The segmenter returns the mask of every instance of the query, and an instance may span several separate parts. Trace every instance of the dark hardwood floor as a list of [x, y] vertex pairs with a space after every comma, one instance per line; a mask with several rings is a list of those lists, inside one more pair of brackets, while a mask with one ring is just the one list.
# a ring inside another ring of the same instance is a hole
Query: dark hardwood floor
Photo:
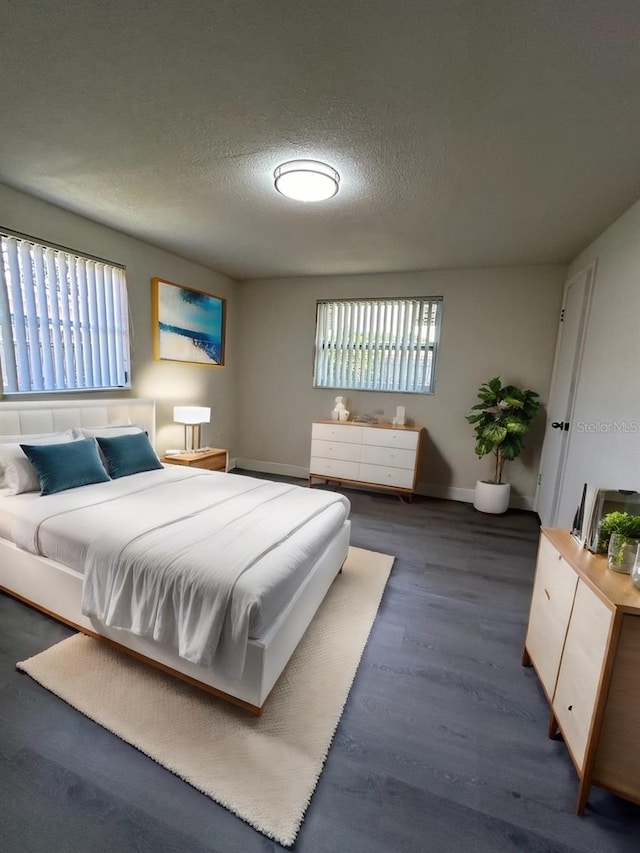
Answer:
[[[354, 545], [395, 555], [396, 561], [374, 628], [323, 772], [294, 849], [306, 853], [497, 853], [510, 850], [531, 853], [637, 853], [640, 849], [640, 807], [593, 788], [584, 817], [574, 815], [578, 781], [562, 741], [547, 739], [548, 708], [533, 672], [520, 666], [538, 535], [536, 515], [514, 511], [501, 518], [478, 516], [469, 505], [420, 497], [409, 505], [390, 495], [351, 491]], [[52, 851], [63, 853], [113, 851], [255, 853], [282, 849], [194, 789], [74, 710], [15, 669], [15, 663], [72, 634], [69, 629], [2, 594], [0, 598], [0, 849], [5, 853]]]

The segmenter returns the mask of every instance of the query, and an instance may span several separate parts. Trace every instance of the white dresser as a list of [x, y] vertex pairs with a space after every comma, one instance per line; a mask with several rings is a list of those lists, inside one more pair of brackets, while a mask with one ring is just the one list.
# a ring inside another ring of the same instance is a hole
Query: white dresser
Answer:
[[386, 424], [371, 425], [349, 422], [319, 421], [313, 423], [309, 483], [316, 479], [340, 482], [365, 484], [369, 487], [390, 489], [399, 492], [413, 494], [416, 486], [419, 452], [422, 427], [396, 427]]

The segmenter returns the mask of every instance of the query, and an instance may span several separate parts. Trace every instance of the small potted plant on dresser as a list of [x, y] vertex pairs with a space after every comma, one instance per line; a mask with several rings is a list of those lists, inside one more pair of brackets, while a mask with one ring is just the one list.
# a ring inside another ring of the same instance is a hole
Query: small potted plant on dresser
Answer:
[[631, 574], [640, 542], [640, 516], [631, 515], [627, 512], [613, 511], [604, 516], [599, 526], [598, 552], [608, 554], [608, 564], [610, 569], [622, 573]]
[[491, 514], [503, 514], [508, 510], [510, 495], [510, 484], [502, 482], [504, 463], [518, 458], [523, 448], [523, 437], [529, 431], [531, 423], [539, 408], [538, 394], [531, 390], [522, 390], [512, 385], [502, 385], [500, 378], [496, 377], [481, 385], [478, 392], [479, 403], [473, 406], [466, 420], [474, 426], [476, 438], [475, 451], [479, 459], [493, 452], [495, 465], [492, 479], [477, 481], [473, 505], [478, 511]]

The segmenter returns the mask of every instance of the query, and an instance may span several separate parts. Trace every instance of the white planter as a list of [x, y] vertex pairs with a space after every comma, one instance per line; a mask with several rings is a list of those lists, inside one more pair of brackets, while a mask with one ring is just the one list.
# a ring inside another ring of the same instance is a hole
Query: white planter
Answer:
[[484, 481], [477, 481], [475, 489], [475, 493], [473, 505], [475, 509], [481, 512], [489, 514], [503, 514], [508, 510], [510, 495], [510, 484], [496, 484]]

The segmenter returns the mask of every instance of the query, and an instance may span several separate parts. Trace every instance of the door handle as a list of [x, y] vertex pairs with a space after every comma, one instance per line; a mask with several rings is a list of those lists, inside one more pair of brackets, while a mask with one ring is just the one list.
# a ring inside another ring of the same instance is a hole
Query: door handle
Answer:
[[560, 429], [566, 431], [570, 430], [569, 429], [569, 422], [559, 422], [556, 421], [552, 422], [551, 427], [555, 429]]

